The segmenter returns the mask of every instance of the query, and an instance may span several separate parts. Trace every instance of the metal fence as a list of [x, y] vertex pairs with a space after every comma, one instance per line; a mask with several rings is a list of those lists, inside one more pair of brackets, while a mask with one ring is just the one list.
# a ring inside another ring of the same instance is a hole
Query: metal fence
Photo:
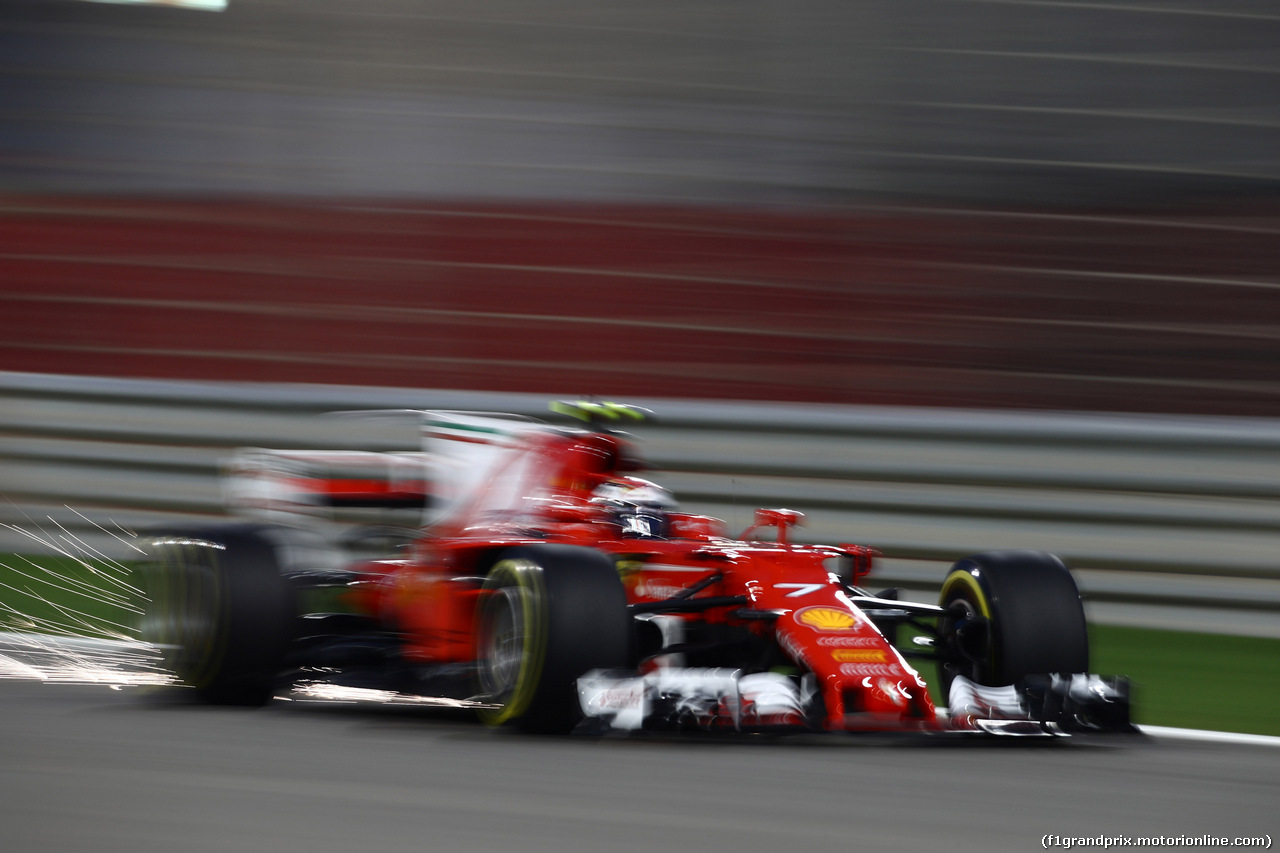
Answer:
[[[635, 429], [658, 480], [671, 487], [689, 508], [724, 518], [734, 530], [747, 526], [756, 506], [784, 506], [806, 512], [809, 541], [865, 543], [884, 552], [878, 583], [923, 591], [935, 588], [950, 562], [978, 550], [1024, 546], [1057, 552], [1075, 568], [1094, 619], [1280, 637], [1280, 423], [1273, 420], [702, 402], [633, 400], [656, 411], [654, 421]], [[0, 372], [0, 550], [39, 550], [34, 538], [75, 537], [108, 551], [141, 527], [223, 515], [219, 466], [240, 446], [383, 450], [416, 448], [418, 422], [412, 417], [358, 418], [326, 414], [346, 410], [443, 408], [545, 414], [548, 399], [539, 395], [331, 386], [167, 382]]]

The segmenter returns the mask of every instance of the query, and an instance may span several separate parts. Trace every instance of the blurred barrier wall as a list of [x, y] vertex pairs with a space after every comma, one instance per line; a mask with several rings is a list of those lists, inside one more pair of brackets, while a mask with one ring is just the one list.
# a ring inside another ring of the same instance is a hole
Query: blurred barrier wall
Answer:
[[[1178, 605], [1155, 623], [1177, 628], [1197, 624], [1187, 607], [1202, 605], [1217, 613], [1218, 629], [1280, 635], [1280, 424], [1273, 420], [1067, 414], [1025, 414], [915, 408], [716, 403], [641, 399], [658, 417], [636, 431], [657, 474], [691, 509], [723, 517], [734, 531], [747, 527], [757, 506], [785, 506], [807, 512], [806, 539], [831, 543], [852, 541], [882, 549], [886, 557], [876, 583], [935, 589], [949, 563], [969, 553], [996, 548], [1035, 548], [1057, 552], [1076, 568], [1089, 604]], [[386, 450], [416, 448], [418, 420], [408, 415], [373, 418], [324, 414], [341, 410], [444, 408], [545, 414], [547, 398], [535, 395], [379, 388], [91, 379], [41, 374], [3, 373], [0, 377], [0, 516], [0, 550], [41, 551], [21, 530], [59, 541], [71, 536], [113, 550], [143, 526], [222, 517], [218, 466], [236, 446]]]

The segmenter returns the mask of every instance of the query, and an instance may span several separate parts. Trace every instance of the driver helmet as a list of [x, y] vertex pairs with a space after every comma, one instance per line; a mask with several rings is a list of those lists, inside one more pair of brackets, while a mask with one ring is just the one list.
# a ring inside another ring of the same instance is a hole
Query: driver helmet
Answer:
[[632, 538], [666, 538], [669, 534], [669, 513], [678, 509], [678, 504], [670, 491], [647, 480], [633, 477], [621, 477], [608, 480], [599, 486], [592, 495], [591, 501], [607, 509], [621, 529], [622, 536]]

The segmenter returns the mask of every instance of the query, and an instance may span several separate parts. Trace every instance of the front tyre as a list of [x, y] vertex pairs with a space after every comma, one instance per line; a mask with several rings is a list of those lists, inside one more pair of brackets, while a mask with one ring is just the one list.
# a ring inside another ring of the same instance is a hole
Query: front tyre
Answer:
[[957, 674], [984, 685], [1010, 685], [1029, 675], [1088, 672], [1089, 662], [1087, 626], [1078, 588], [1066, 565], [1056, 556], [1042, 552], [1014, 550], [981, 553], [957, 562], [944, 580], [939, 604], [948, 611], [940, 627], [942, 654], [937, 667], [944, 697]]
[[513, 725], [529, 732], [562, 733], [570, 731], [581, 717], [575, 680], [590, 669], [626, 667], [631, 658], [631, 633], [625, 590], [611, 560], [600, 552], [580, 547], [556, 545], [533, 545], [509, 549], [503, 553], [488, 573], [477, 608], [476, 629], [479, 698], [495, 707], [480, 711], [481, 720], [490, 725]]
[[154, 535], [147, 561], [138, 567], [146, 600], [141, 625], [141, 638], [160, 649], [163, 665], [207, 703], [229, 705], [261, 705], [270, 699], [295, 629], [298, 602], [293, 587], [283, 575], [279, 529], [264, 525], [230, 524], [177, 529]]

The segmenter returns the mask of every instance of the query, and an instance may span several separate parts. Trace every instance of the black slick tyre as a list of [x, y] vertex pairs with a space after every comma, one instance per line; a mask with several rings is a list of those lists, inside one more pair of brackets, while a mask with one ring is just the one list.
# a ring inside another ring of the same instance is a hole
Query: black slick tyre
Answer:
[[611, 559], [593, 549], [559, 545], [530, 545], [505, 550], [488, 573], [477, 608], [476, 630], [479, 697], [494, 706], [479, 713], [483, 722], [495, 726], [510, 725], [529, 732], [566, 733], [581, 720], [575, 680], [591, 669], [624, 667], [631, 662], [631, 633], [625, 591]]
[[174, 529], [152, 535], [149, 559], [138, 568], [146, 599], [141, 624], [141, 639], [156, 645], [162, 656], [162, 664], [184, 685], [194, 688], [201, 701], [226, 705], [261, 705], [270, 699], [297, 622], [297, 599], [294, 588], [282, 572], [280, 530], [267, 525], [232, 524]]
[[1087, 625], [1077, 585], [1065, 564], [1054, 555], [1036, 551], [1012, 550], [978, 554], [956, 562], [944, 580], [939, 602], [949, 613], [941, 621], [941, 657], [937, 666], [944, 697], [957, 674], [984, 685], [1010, 685], [1029, 675], [1088, 672], [1089, 662]]

